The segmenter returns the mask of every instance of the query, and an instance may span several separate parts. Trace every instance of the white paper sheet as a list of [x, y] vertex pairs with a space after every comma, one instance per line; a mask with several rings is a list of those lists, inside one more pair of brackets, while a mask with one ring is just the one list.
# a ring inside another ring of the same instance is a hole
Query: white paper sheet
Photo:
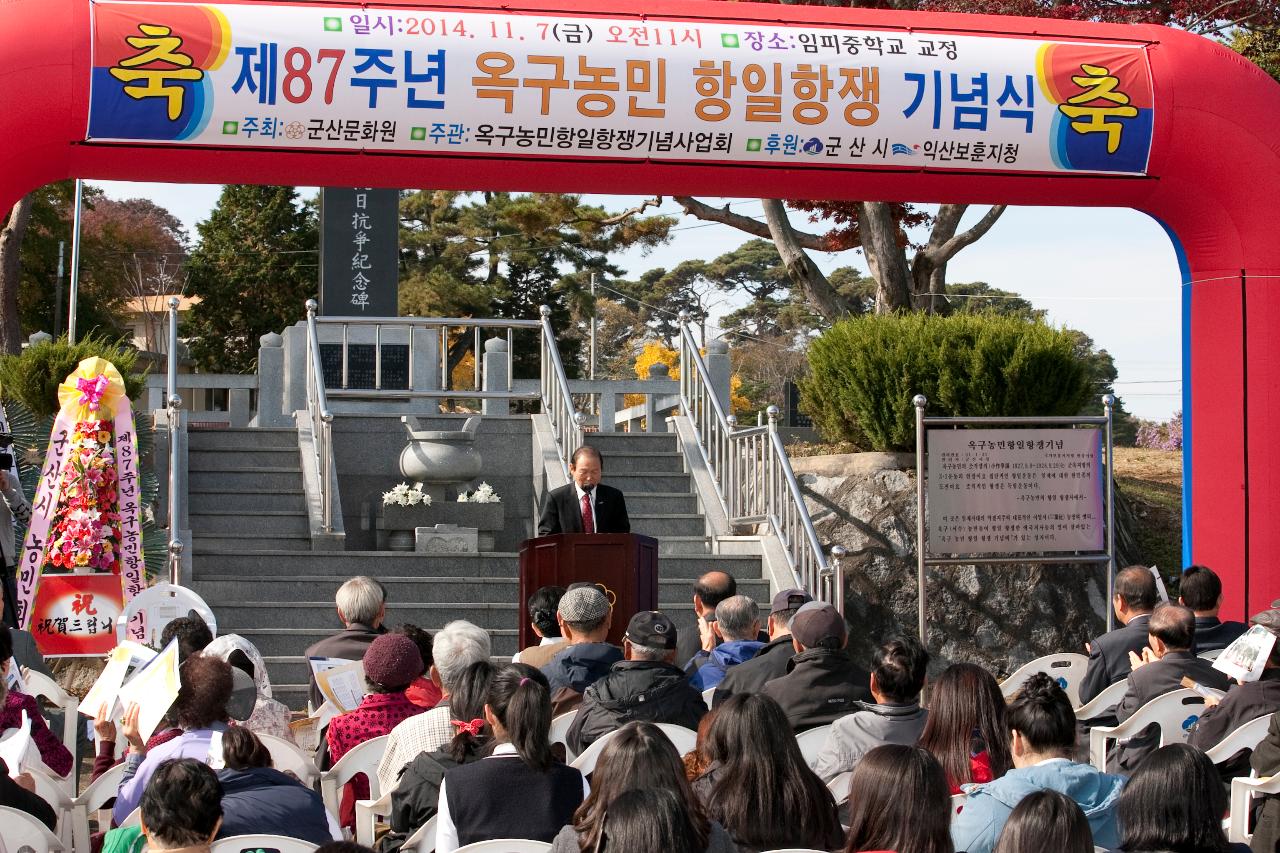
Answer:
[[337, 667], [330, 668], [318, 673], [316, 677], [317, 686], [328, 702], [343, 713], [353, 710], [358, 707], [366, 693], [366, 685], [362, 661], [353, 661]]
[[165, 716], [178, 694], [180, 684], [178, 666], [178, 644], [175, 637], [167, 647], [138, 671], [120, 689], [117, 695], [120, 705], [126, 709], [133, 703], [137, 703], [140, 710], [138, 723], [139, 733], [144, 741], [149, 739]]
[[1244, 634], [1228, 646], [1214, 661], [1213, 668], [1223, 672], [1230, 678], [1247, 682], [1257, 681], [1261, 675], [1277, 639], [1275, 634], [1261, 625], [1254, 625]]

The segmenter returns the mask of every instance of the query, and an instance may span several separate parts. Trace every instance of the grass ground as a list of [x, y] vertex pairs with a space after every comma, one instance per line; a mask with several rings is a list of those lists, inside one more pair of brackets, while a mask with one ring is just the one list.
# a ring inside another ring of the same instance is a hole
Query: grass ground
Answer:
[[1182, 456], [1180, 452], [1131, 448], [1116, 448], [1116, 472], [1118, 485], [1133, 508], [1137, 523], [1134, 529], [1141, 563], [1159, 565], [1167, 572], [1181, 569]]

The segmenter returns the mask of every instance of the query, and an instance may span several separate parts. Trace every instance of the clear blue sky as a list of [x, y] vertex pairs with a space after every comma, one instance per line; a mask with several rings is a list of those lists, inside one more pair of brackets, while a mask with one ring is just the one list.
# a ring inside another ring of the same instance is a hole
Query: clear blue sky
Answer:
[[[1117, 389], [1129, 411], [1141, 417], [1162, 420], [1181, 408], [1181, 337], [1179, 275], [1173, 248], [1159, 224], [1142, 213], [1119, 209], [1027, 207], [1009, 209], [987, 236], [959, 254], [949, 265], [949, 281], [984, 281], [996, 287], [1020, 293], [1038, 307], [1047, 309], [1050, 321], [1082, 330], [1113, 355], [1120, 373]], [[671, 267], [688, 258], [713, 258], [751, 238], [736, 229], [686, 218], [668, 244], [644, 256], [638, 250], [622, 254], [615, 259], [631, 276], [655, 266]], [[186, 225], [194, 239], [196, 223], [207, 217], [221, 189], [215, 185], [190, 185], [98, 182], [112, 198], [146, 197], [169, 209]], [[847, 265], [866, 270], [860, 256], [852, 252], [815, 255], [815, 260], [824, 271]], [[707, 200], [715, 203], [734, 202], [733, 210], [748, 215], [760, 213], [758, 200]], [[639, 198], [603, 196], [592, 200], [613, 208], [635, 205]], [[975, 207], [968, 214], [966, 225], [980, 217], [986, 208]], [[680, 209], [669, 200], [661, 210], [677, 214]], [[808, 227], [800, 214], [792, 214], [797, 226]]]

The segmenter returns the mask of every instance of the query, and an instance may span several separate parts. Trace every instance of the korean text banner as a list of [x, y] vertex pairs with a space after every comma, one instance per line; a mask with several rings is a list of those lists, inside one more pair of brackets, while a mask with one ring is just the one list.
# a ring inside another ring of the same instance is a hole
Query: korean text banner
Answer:
[[489, 155], [763, 163], [783, 166], [836, 165], [1030, 172], [1145, 173], [1151, 144], [1154, 104], [1145, 46], [791, 25], [523, 14], [224, 4], [151, 4], [100, 0], [93, 4], [92, 86], [87, 139], [290, 149], [304, 148]]
[[1101, 449], [1101, 429], [934, 429], [927, 432], [928, 451], [927, 510], [929, 554], [964, 555], [1030, 553], [1101, 552], [1104, 542]]

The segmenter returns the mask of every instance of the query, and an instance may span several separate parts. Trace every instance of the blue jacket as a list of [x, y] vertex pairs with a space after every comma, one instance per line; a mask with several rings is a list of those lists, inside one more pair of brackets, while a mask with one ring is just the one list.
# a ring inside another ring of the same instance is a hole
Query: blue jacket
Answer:
[[957, 853], [991, 853], [1012, 810], [1025, 796], [1040, 790], [1049, 789], [1063, 793], [1079, 805], [1088, 820], [1096, 847], [1116, 849], [1120, 842], [1116, 820], [1116, 808], [1125, 779], [1120, 776], [1102, 773], [1089, 765], [1065, 761], [1055, 761], [1042, 765], [1010, 770], [1005, 776], [986, 784], [965, 786], [968, 798], [960, 812], [951, 822], [951, 834]]
[[223, 820], [218, 838], [254, 834], [272, 834], [301, 839], [319, 845], [332, 841], [322, 797], [294, 779], [273, 768], [252, 768], [244, 770], [221, 769], [216, 772], [224, 790], [222, 802]]
[[697, 653], [692, 662], [697, 668], [689, 677], [690, 684], [698, 691], [704, 691], [717, 686], [724, 678], [729, 668], [752, 659], [765, 644], [756, 640], [741, 640], [722, 643], [708, 655], [705, 651]]
[[585, 693], [587, 687], [608, 674], [613, 664], [623, 659], [623, 652], [618, 648], [606, 643], [578, 643], [570, 646], [555, 656], [541, 671], [548, 678], [550, 695], [554, 698], [558, 690], [567, 687], [580, 694]]

